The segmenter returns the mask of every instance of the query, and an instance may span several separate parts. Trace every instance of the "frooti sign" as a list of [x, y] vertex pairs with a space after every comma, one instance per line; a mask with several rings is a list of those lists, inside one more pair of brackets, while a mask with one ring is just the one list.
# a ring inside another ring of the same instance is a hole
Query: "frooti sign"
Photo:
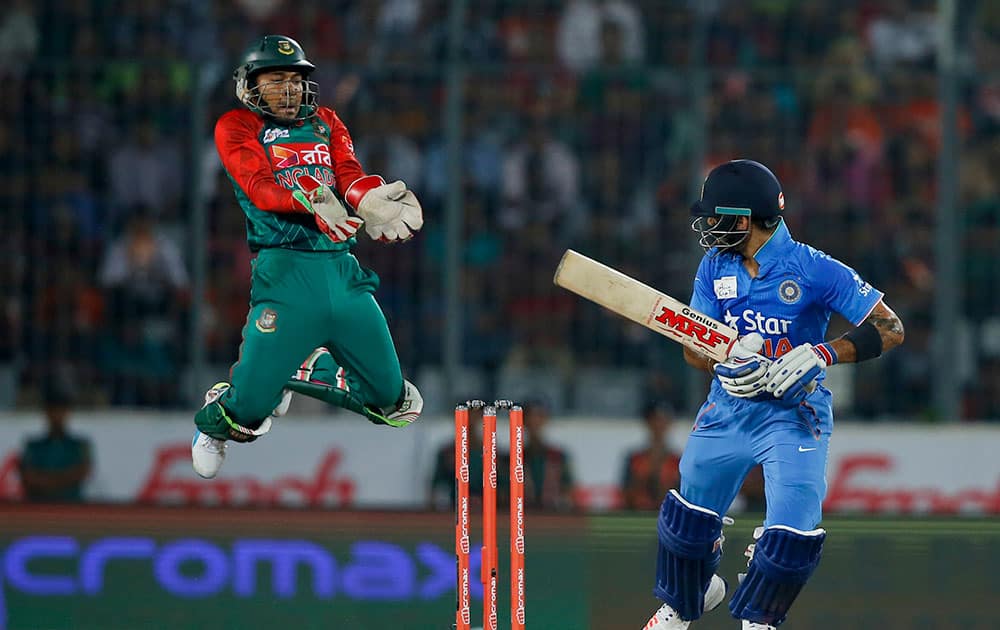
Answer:
[[[413, 478], [414, 437], [402, 431], [386, 430], [359, 419], [353, 422], [325, 419], [282, 424], [262, 439], [250, 444], [230, 444], [221, 474], [213, 480], [203, 480], [193, 472], [190, 456], [191, 419], [178, 415], [154, 415], [129, 419], [108, 414], [100, 418], [81, 413], [72, 418], [70, 430], [91, 440], [94, 470], [84, 492], [87, 498], [102, 501], [194, 505], [321, 507], [333, 508], [413, 506], [423, 485]], [[21, 493], [17, 465], [18, 445], [41, 430], [39, 418], [13, 416], [0, 422], [0, 499], [18, 499]]]
[[275, 506], [283, 504], [292, 504], [312, 507], [349, 506], [353, 504], [356, 486], [356, 481], [342, 470], [343, 453], [335, 448], [324, 453], [312, 469], [274, 479], [264, 479], [247, 476], [231, 477], [224, 476], [213, 482], [207, 483], [190, 475], [190, 447], [186, 444], [162, 446], [155, 451], [151, 467], [136, 497], [139, 502], [197, 504], [213, 503], [226, 505], [249, 504], [260, 506]]
[[829, 477], [828, 492], [823, 508], [829, 512], [848, 512], [883, 513], [887, 512], [953, 514], [961, 513], [982, 514], [1000, 514], [1000, 478], [994, 477], [992, 487], [943, 488], [928, 486], [913, 486], [903, 487], [872, 483], [871, 479], [892, 475], [897, 464], [895, 458], [886, 453], [857, 453], [838, 459], [833, 475]]
[[[274, 430], [256, 443], [232, 445], [220, 477], [210, 481], [199, 479], [191, 469], [188, 438], [190, 419], [183, 415], [113, 416], [80, 415], [72, 418], [72, 430], [91, 439], [94, 449], [95, 473], [87, 488], [87, 497], [103, 501], [201, 505], [331, 507], [419, 509], [427, 505], [436, 451], [454, 441], [454, 423], [448, 418], [426, 418], [404, 430], [390, 430], [353, 419], [303, 418], [277, 424]], [[988, 425], [951, 427], [941, 430], [915, 425], [854, 425], [839, 421], [834, 433], [827, 471], [826, 512], [913, 513], [973, 513], [1000, 514], [1000, 462], [989, 447], [1000, 442], [1000, 428]], [[640, 421], [621, 418], [561, 419], [546, 428], [551, 441], [567, 450], [577, 484], [575, 496], [582, 509], [597, 511], [621, 506], [619, 486], [624, 456], [647, 439]], [[37, 417], [10, 414], [0, 419], [0, 499], [19, 499], [21, 491], [16, 464], [18, 445], [41, 429]], [[675, 448], [682, 449], [690, 424], [678, 421], [669, 436]], [[498, 431], [499, 448], [507, 450], [505, 426]], [[962, 466], [928, 466], [928, 462], [962, 461]]]

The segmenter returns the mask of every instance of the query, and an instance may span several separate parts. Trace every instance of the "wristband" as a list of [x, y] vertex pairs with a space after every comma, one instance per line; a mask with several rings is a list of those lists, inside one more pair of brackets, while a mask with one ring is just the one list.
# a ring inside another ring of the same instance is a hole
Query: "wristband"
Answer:
[[813, 346], [813, 351], [829, 366], [836, 364], [838, 361], [838, 357], [837, 353], [830, 343], [821, 343]]
[[856, 362], [860, 362], [878, 357], [882, 354], [883, 346], [881, 335], [878, 330], [873, 324], [869, 322], [857, 327], [845, 334], [842, 338], [848, 340], [855, 346], [856, 352]]

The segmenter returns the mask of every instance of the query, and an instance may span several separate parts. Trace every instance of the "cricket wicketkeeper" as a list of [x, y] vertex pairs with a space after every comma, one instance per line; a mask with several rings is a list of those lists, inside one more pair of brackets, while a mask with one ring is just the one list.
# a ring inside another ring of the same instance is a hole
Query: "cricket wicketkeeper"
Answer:
[[223, 114], [215, 128], [215, 144], [246, 218], [248, 245], [257, 255], [253, 263], [249, 313], [237, 362], [233, 365], [229, 382], [215, 384], [205, 395], [205, 406], [196, 414], [192, 456], [195, 471], [204, 478], [214, 478], [223, 462], [228, 439], [248, 443], [269, 430], [272, 417], [286, 413], [293, 390], [365, 415], [372, 422], [401, 428], [419, 418], [424, 402], [415, 386], [404, 379], [385, 317], [373, 295], [380, 281], [375, 273], [361, 266], [350, 250], [362, 225], [371, 238], [388, 243], [405, 241], [423, 226], [421, 205], [401, 180], [386, 184], [380, 176], [366, 174], [355, 157], [349, 131], [333, 110], [317, 105], [317, 83], [308, 79], [315, 68], [296, 41], [282, 35], [267, 35], [250, 45], [234, 73], [236, 94], [243, 107]]

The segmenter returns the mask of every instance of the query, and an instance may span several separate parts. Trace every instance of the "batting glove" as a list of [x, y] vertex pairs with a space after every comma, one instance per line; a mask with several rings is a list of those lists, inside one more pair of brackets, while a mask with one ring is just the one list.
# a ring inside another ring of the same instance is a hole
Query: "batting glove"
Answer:
[[752, 333], [737, 340], [730, 352], [726, 361], [715, 365], [713, 370], [724, 390], [734, 397], [743, 398], [750, 398], [762, 392], [767, 383], [767, 372], [772, 360], [758, 353], [763, 345], [763, 337], [758, 333]]
[[777, 398], [795, 401], [800, 401], [814, 391], [818, 380], [828, 364], [822, 352], [807, 342], [794, 348], [772, 363], [766, 375], [767, 381], [765, 390], [771, 393]]

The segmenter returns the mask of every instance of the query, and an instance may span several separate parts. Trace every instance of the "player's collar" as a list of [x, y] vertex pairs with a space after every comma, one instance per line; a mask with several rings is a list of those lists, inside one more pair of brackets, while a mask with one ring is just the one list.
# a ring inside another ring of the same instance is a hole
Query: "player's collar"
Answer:
[[759, 266], [758, 277], [763, 276], [777, 260], [781, 259], [787, 250], [792, 242], [791, 236], [789, 231], [783, 220], [778, 225], [770, 237], [757, 251], [754, 256]]

